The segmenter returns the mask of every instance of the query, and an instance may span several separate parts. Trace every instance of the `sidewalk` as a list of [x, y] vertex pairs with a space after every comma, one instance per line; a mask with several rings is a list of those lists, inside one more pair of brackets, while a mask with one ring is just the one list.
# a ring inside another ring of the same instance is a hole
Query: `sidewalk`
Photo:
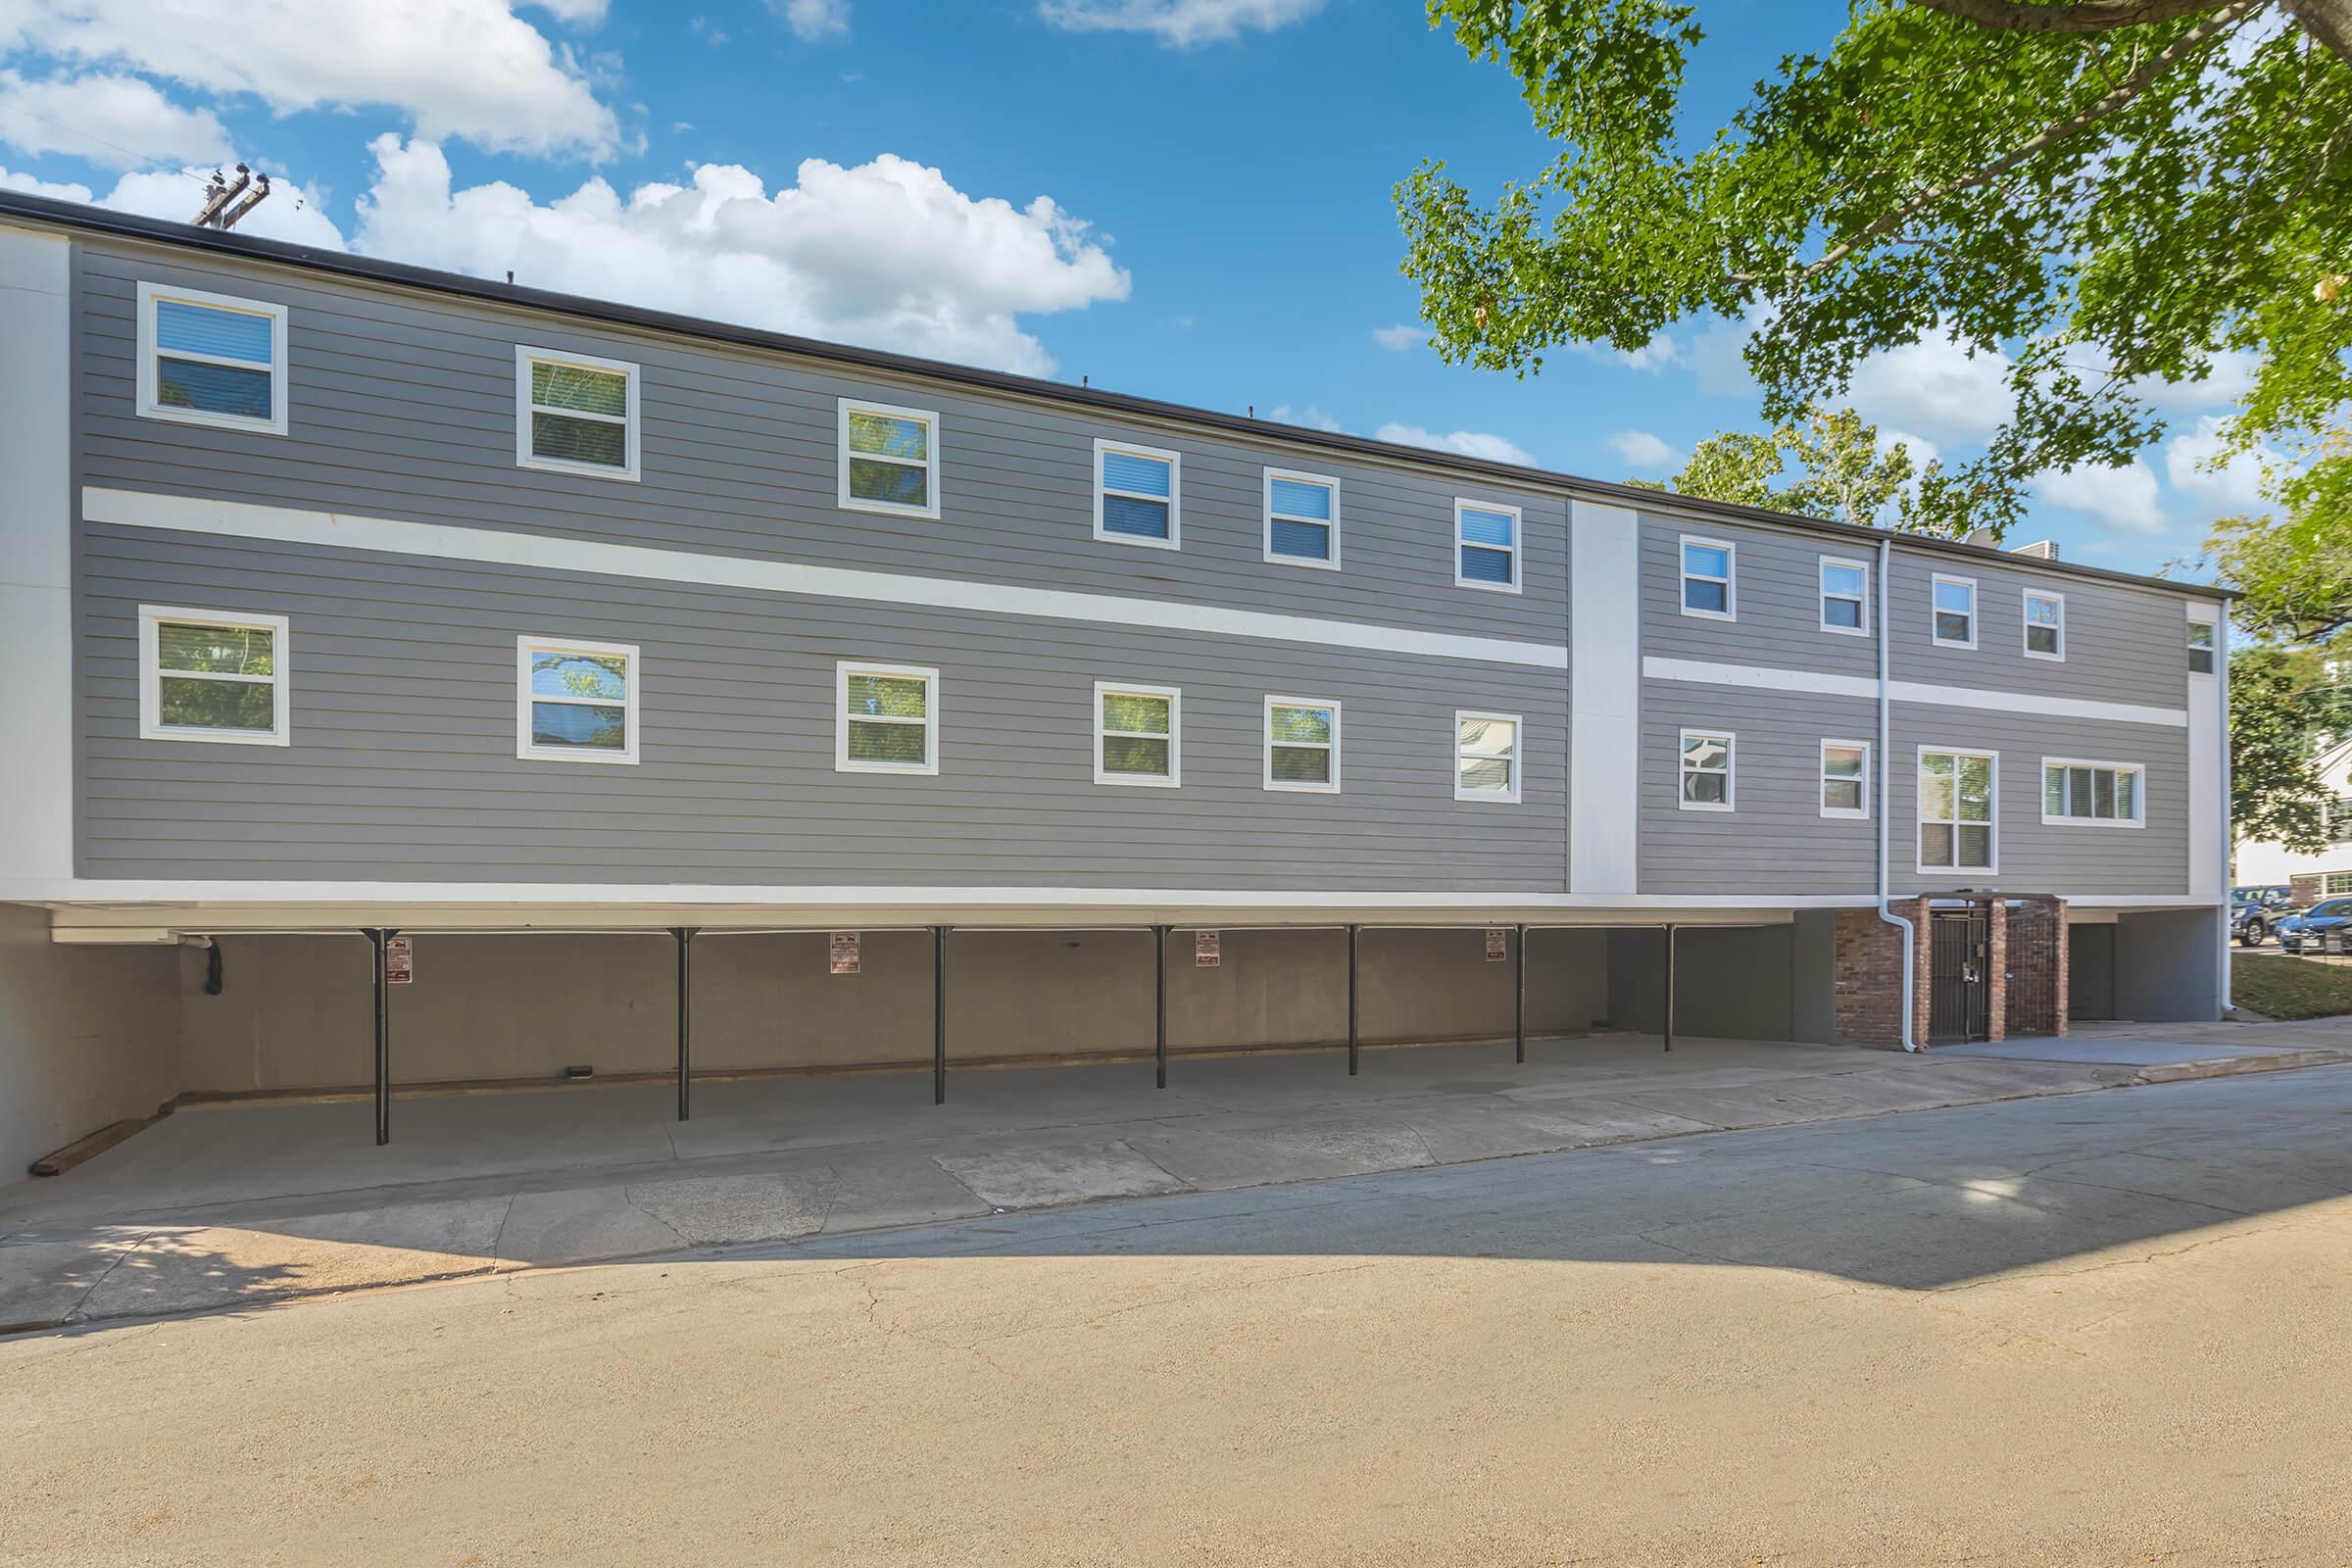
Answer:
[[1176, 1060], [1167, 1092], [1154, 1091], [1149, 1062], [954, 1073], [947, 1105], [931, 1105], [927, 1073], [698, 1083], [693, 1121], [678, 1123], [667, 1086], [633, 1085], [396, 1099], [391, 1146], [372, 1146], [369, 1104], [351, 1101], [186, 1108], [65, 1176], [0, 1187], [0, 1332], [272, 1301], [483, 1272], [650, 1257], [1119, 1198], [1253, 1187], [1729, 1129], [1773, 1126], [2107, 1088], [2180, 1077], [2352, 1060], [2352, 1022], [2207, 1025], [1903, 1054], [1786, 1043], [1679, 1040], [1669, 1055], [1653, 1037], [1614, 1035], [1531, 1044], [1529, 1063], [1514, 1066], [1507, 1047], [1436, 1047], [1369, 1052], [1353, 1080], [1336, 1053]]

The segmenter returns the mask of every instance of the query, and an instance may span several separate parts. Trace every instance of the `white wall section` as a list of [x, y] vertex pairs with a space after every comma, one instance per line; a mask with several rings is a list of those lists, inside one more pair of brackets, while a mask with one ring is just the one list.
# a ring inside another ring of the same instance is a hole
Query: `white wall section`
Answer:
[[61, 237], [0, 226], [0, 663], [10, 674], [0, 692], [0, 717], [9, 741], [0, 753], [0, 878], [53, 878], [73, 875], [74, 634], [72, 629], [70, 368], [71, 245]]
[[1631, 509], [1580, 501], [1573, 503], [1570, 526], [1570, 628], [1574, 656], [1571, 667], [1569, 886], [1575, 895], [1632, 896], [1637, 886], [1640, 662], [1640, 519]]

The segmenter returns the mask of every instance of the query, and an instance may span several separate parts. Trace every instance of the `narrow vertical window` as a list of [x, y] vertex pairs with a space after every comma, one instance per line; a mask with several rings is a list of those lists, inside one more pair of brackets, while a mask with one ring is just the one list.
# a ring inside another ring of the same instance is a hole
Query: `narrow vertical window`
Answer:
[[1095, 538], [1167, 549], [1180, 549], [1180, 456], [1176, 452], [1096, 440]]
[[1727, 732], [1709, 732], [1685, 729], [1680, 734], [1681, 809], [1728, 811], [1735, 809], [1734, 775], [1734, 735]]
[[1995, 866], [1995, 806], [1997, 754], [1922, 750], [1920, 757], [1919, 799], [1919, 870], [1994, 870]]
[[1869, 816], [1869, 744], [1861, 742], [1823, 740], [1820, 749], [1820, 814], [1825, 817], [1865, 818]]
[[2189, 670], [2193, 673], [2210, 675], [2216, 673], [2216, 624], [2210, 621], [2192, 620], [2187, 623], [2187, 661]]
[[1936, 646], [1973, 649], [1977, 647], [1976, 585], [1973, 579], [1936, 575], [1932, 582], [1933, 615], [1933, 642]]
[[938, 473], [939, 416], [934, 412], [843, 398], [838, 401], [838, 506], [846, 509], [932, 518], [939, 517]]
[[1680, 543], [1681, 570], [1681, 608], [1684, 614], [1709, 618], [1736, 619], [1735, 546], [1727, 542], [1684, 536]]
[[938, 671], [927, 667], [843, 662], [837, 665], [837, 770], [934, 774], [938, 773]]
[[516, 351], [516, 454], [519, 466], [635, 480], [639, 475], [637, 367], [630, 363], [517, 346]]
[[638, 719], [639, 651], [635, 646], [524, 636], [517, 639], [517, 756], [521, 759], [634, 763], [638, 759]]
[[1181, 694], [1177, 688], [1098, 682], [1094, 689], [1096, 715], [1096, 783], [1175, 787], [1180, 783], [1179, 717]]
[[1264, 788], [1274, 790], [1336, 793], [1340, 787], [1340, 738], [1341, 705], [1335, 701], [1268, 696], [1265, 702], [1266, 737]]
[[1866, 635], [1869, 629], [1868, 601], [1870, 566], [1866, 562], [1825, 557], [1820, 559], [1820, 626], [1823, 631], [1852, 635]]
[[139, 628], [141, 670], [140, 732], [143, 738], [273, 745], [288, 745], [288, 620], [284, 617], [141, 606]]
[[1456, 715], [1455, 799], [1462, 801], [1513, 804], [1521, 802], [1520, 744], [1522, 721], [1518, 715], [1459, 710]]
[[1511, 592], [1519, 591], [1519, 537], [1522, 520], [1521, 509], [1460, 500], [1455, 501], [1456, 545], [1456, 585]]
[[1265, 511], [1264, 560], [1324, 567], [1337, 567], [1340, 564], [1339, 512], [1340, 484], [1336, 478], [1270, 468], [1265, 470]]
[[2024, 596], [2024, 653], [2027, 658], [2063, 662], [2065, 656], [2065, 602], [2061, 594], [2027, 589]]
[[286, 307], [142, 282], [138, 286], [137, 413], [144, 417], [283, 435], [287, 432]]

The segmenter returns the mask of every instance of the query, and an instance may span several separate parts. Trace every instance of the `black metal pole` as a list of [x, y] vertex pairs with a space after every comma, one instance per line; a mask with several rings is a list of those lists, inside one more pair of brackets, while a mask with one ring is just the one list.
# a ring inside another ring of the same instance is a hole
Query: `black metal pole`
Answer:
[[1168, 1060], [1167, 994], [1167, 974], [1166, 963], [1169, 927], [1155, 925], [1152, 929], [1155, 943], [1155, 1054], [1156, 1087], [1163, 1091], [1167, 1086]]
[[1515, 1062], [1524, 1064], [1527, 1058], [1526, 1016], [1526, 957], [1525, 951], [1527, 927], [1523, 924], [1516, 927], [1514, 932], [1515, 1038]]
[[1675, 979], [1676, 928], [1671, 922], [1663, 927], [1664, 948], [1663, 976], [1664, 980], [1663, 1051], [1672, 1052], [1675, 1023]]
[[1348, 1069], [1350, 1076], [1358, 1075], [1360, 1051], [1358, 1016], [1358, 942], [1360, 927], [1350, 924], [1348, 928]]
[[677, 954], [677, 1065], [676, 1069], [677, 1120], [684, 1121], [690, 1118], [691, 1021], [692, 977], [691, 943], [696, 933], [692, 928], [672, 928]]
[[935, 944], [934, 1076], [935, 1104], [945, 1103], [947, 1084], [947, 926], [934, 927]]
[[375, 1144], [380, 1147], [388, 1144], [390, 1128], [389, 1036], [388, 1019], [388, 942], [391, 932], [378, 927], [368, 932], [374, 955], [373, 1003]]

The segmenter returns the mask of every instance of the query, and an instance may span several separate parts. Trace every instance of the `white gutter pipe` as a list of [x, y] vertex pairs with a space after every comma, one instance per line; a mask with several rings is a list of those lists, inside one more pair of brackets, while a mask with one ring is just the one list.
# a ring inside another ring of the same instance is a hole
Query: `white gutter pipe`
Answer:
[[1914, 1054], [1920, 1049], [1914, 1030], [1916, 933], [1913, 920], [1891, 912], [1887, 906], [1890, 891], [1889, 838], [1890, 787], [1889, 638], [1888, 613], [1891, 541], [1882, 538], [1878, 548], [1877, 638], [1878, 667], [1877, 896], [1876, 910], [1881, 921], [1898, 928], [1902, 941], [1900, 1040], [1903, 1051]]

